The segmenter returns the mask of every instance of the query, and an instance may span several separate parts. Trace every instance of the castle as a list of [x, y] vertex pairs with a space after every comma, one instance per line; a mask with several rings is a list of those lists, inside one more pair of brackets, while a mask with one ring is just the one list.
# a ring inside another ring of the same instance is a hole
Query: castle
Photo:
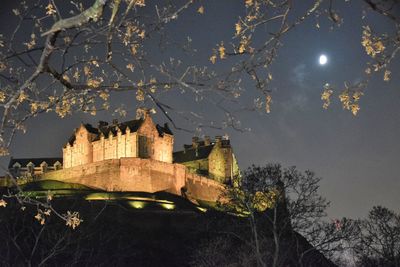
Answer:
[[34, 180], [54, 180], [71, 183], [75, 183], [107, 191], [134, 191], [151, 193], [164, 191], [178, 195], [183, 195], [191, 199], [215, 202], [226, 184], [231, 184], [233, 177], [239, 176], [239, 169], [229, 139], [218, 136], [212, 141], [207, 135], [202, 141], [197, 137], [192, 137], [192, 144], [184, 146], [184, 150], [173, 152], [174, 136], [167, 123], [162, 126], [154, 123], [148, 110], [144, 110], [140, 118], [120, 123], [116, 120], [109, 124], [100, 120], [97, 128], [89, 124], [82, 124], [76, 129], [63, 148], [63, 158], [10, 159], [9, 172], [15, 177], [30, 177]]

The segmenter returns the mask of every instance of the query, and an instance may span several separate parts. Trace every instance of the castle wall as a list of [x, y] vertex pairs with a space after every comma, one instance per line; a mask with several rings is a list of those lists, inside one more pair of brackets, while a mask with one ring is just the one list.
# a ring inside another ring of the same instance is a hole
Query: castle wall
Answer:
[[68, 144], [62, 149], [63, 151], [63, 163], [62, 163], [64, 168], [70, 168], [72, 165], [72, 152], [71, 147], [68, 142]]
[[114, 186], [114, 191], [141, 191], [148, 192], [167, 191], [175, 194], [180, 195], [180, 189], [185, 185], [185, 170], [184, 166], [177, 164], [172, 164], [149, 159], [131, 158], [122, 158], [120, 162], [120, 176], [118, 184], [118, 188]]
[[109, 191], [141, 191], [148, 192], [167, 191], [175, 194], [180, 195], [180, 190], [185, 184], [185, 166], [177, 164], [172, 164], [156, 161], [150, 159], [130, 158], [115, 159], [107, 160], [61, 170], [49, 172], [42, 175], [41, 180], [56, 180], [64, 182], [83, 184], [94, 188]]
[[173, 162], [173, 152], [172, 154], [173, 149], [173, 145], [174, 141], [173, 136], [167, 135], [169, 134], [164, 134], [164, 136], [162, 137], [156, 136], [154, 143], [154, 148], [155, 146], [153, 158], [156, 160], [171, 163]]
[[69, 168], [45, 173], [41, 176], [40, 180], [55, 180], [63, 182], [72, 183], [76, 183], [86, 185], [93, 188], [102, 190], [113, 191], [113, 177], [119, 176], [119, 160], [106, 160], [101, 162], [97, 162], [80, 166], [76, 166]]
[[220, 183], [204, 177], [187, 172], [185, 166], [180, 164], [174, 164], [147, 159], [135, 158], [130, 158], [112, 159], [69, 168], [45, 173], [41, 176], [40, 180], [56, 180], [64, 182], [82, 184], [94, 188], [109, 191], [139, 191], [152, 193], [160, 191], [166, 191], [177, 195], [181, 195], [181, 188], [186, 187], [188, 195], [192, 198], [207, 201], [216, 201], [223, 187]]
[[213, 180], [191, 173], [186, 173], [186, 185], [187, 193], [190, 197], [195, 199], [200, 200], [211, 202], [216, 202], [224, 189], [223, 185]]
[[92, 142], [93, 152], [93, 162], [96, 162], [108, 159], [116, 159], [126, 157], [136, 157], [137, 153], [136, 149], [137, 149], [137, 133], [131, 133], [129, 131], [125, 134], [119, 133], [115, 136], [110, 135], [107, 139], [102, 136], [99, 140]]

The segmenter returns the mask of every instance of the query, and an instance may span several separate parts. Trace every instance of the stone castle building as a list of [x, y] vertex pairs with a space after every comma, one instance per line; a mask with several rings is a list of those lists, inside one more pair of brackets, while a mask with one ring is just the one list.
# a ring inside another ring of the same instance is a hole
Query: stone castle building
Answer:
[[75, 131], [63, 149], [63, 164], [64, 168], [68, 168], [109, 159], [118, 159], [127, 157], [146, 158], [169, 163], [173, 161], [172, 155], [174, 138], [172, 133], [167, 124], [163, 127], [159, 125], [154, 124], [148, 112], [145, 112], [142, 118], [121, 123], [115, 121], [110, 125], [106, 122], [99, 122], [98, 128], [95, 128], [89, 124], [82, 124]]
[[15, 177], [30, 177], [34, 180], [54, 180], [85, 185], [90, 187], [108, 191], [135, 191], [152, 193], [162, 191], [185, 196], [192, 199], [207, 201], [216, 201], [224, 186], [232, 183], [232, 179], [239, 175], [239, 169], [229, 139], [218, 136], [213, 140], [206, 136], [204, 140], [194, 137], [191, 145], [185, 145], [182, 151], [173, 152], [174, 136], [167, 123], [162, 126], [154, 123], [149, 112], [145, 111], [139, 119], [119, 123], [115, 121], [110, 124], [100, 121], [97, 128], [89, 124], [81, 124], [73, 133], [63, 148], [62, 167], [59, 159], [40, 158], [34, 159], [11, 159], [9, 166], [10, 173]]
[[232, 180], [232, 177], [236, 177], [239, 173], [238, 165], [228, 138], [223, 140], [221, 136], [216, 136], [214, 141], [211, 140], [209, 136], [205, 136], [204, 140], [201, 140], [197, 137], [192, 137], [192, 145], [184, 145], [184, 150], [173, 153], [174, 162], [182, 164], [186, 167], [188, 171], [205, 176], [224, 184], [230, 184]]

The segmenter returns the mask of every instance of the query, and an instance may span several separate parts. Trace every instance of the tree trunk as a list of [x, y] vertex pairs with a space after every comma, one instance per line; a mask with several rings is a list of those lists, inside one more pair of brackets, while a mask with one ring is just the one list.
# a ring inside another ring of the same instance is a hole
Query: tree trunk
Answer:
[[277, 225], [277, 205], [275, 205], [274, 209], [273, 228], [274, 245], [275, 247], [273, 257], [273, 267], [277, 267], [278, 265], [279, 255], [280, 251], [279, 236], [279, 229]]

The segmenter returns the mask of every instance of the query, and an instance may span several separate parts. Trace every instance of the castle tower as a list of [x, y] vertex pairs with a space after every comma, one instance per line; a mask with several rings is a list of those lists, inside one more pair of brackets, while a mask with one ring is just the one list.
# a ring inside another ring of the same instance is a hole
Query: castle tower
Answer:
[[238, 173], [234, 170], [235, 166], [235, 161], [234, 156], [230, 142], [227, 138], [223, 140], [221, 136], [215, 136], [215, 142], [214, 147], [209, 156], [209, 173], [212, 178], [217, 181], [225, 184], [230, 182]]

